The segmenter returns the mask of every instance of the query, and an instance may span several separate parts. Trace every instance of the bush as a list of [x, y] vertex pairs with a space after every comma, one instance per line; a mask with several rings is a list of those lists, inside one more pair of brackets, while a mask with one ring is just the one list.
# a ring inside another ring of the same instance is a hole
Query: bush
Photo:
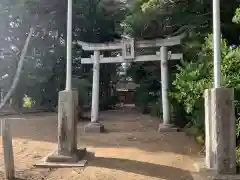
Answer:
[[240, 136], [240, 119], [238, 117], [236, 124], [236, 135], [238, 139]]
[[240, 147], [237, 147], [236, 150], [236, 158], [237, 156], [236, 161], [238, 162], [236, 162], [238, 167], [240, 167]]
[[[182, 105], [189, 118], [191, 125], [195, 126], [201, 129], [204, 134], [204, 103], [203, 94], [204, 90], [212, 87], [213, 79], [213, 56], [212, 41], [212, 37], [210, 34], [205, 40], [205, 44], [203, 45], [202, 50], [197, 57], [197, 61], [191, 62], [183, 62], [182, 66], [178, 66], [178, 72], [175, 79], [173, 83], [174, 87], [174, 91], [170, 93], [171, 97], [177, 100], [178, 103]], [[221, 54], [222, 58], [221, 67], [222, 86], [227, 87], [234, 87], [237, 91], [240, 87], [240, 46], [234, 49], [228, 46], [226, 40], [221, 40]]]

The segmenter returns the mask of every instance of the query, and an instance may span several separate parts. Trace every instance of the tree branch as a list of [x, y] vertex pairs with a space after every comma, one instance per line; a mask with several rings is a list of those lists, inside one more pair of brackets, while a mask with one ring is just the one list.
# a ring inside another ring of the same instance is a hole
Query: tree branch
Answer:
[[0, 104], [0, 110], [4, 107], [7, 101], [9, 100], [13, 93], [16, 88], [19, 81], [23, 66], [25, 57], [27, 52], [28, 47], [31, 37], [32, 36], [34, 31], [33, 28], [30, 28], [30, 30], [24, 46], [19, 60], [18, 65], [14, 79], [12, 84], [7, 94], [4, 98], [2, 102]]

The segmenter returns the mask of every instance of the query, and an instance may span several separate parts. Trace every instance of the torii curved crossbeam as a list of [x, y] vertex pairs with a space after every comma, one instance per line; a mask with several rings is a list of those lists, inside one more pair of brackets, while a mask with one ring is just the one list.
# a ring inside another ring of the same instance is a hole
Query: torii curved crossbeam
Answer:
[[[179, 45], [184, 37], [186, 37], [187, 33], [185, 32], [181, 34], [180, 35], [162, 39], [162, 38], [151, 40], [142, 40], [134, 42], [137, 43], [134, 45], [138, 48], [157, 47], [166, 46], [170, 46]], [[77, 44], [83, 47], [81, 48], [85, 51], [95, 51], [111, 50], [122, 49], [122, 44], [124, 40], [120, 41], [122, 42], [113, 43], [115, 42], [103, 43], [91, 43], [80, 41], [76, 42], [79, 43]]]

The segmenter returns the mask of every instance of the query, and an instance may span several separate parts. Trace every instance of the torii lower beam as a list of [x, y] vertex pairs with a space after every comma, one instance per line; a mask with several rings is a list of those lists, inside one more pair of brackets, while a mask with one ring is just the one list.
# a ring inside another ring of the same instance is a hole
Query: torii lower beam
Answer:
[[[156, 54], [158, 55], [146, 55], [138, 56], [131, 62], [137, 62], [156, 61], [160, 61], [161, 59], [160, 60], [161, 53]], [[124, 59], [122, 56], [117, 56], [119, 57], [105, 57], [101, 58], [99, 63], [125, 63], [130, 61]], [[177, 60], [182, 59], [182, 55], [183, 56], [181, 53], [171, 54], [171, 60]], [[82, 58], [81, 61], [82, 64], [93, 64], [93, 58]]]
[[[131, 61], [133, 62], [152, 61], [161, 61], [161, 73], [162, 95], [162, 103], [163, 119], [163, 123], [159, 125], [159, 131], [170, 131], [175, 130], [173, 131], [177, 130], [173, 128], [172, 127], [170, 123], [170, 104], [168, 96], [169, 85], [168, 84], [168, 65], [167, 61], [170, 60], [177, 60], [182, 59], [183, 55], [180, 53], [175, 54], [171, 54], [171, 57], [168, 57], [168, 54], [167, 47], [163, 46], [160, 50], [162, 50], [155, 55], [148, 55], [136, 56], [134, 60]], [[85, 132], [101, 132], [104, 130], [104, 126], [98, 122], [99, 102], [99, 64], [102, 63], [119, 63], [130, 62], [126, 60], [121, 56], [115, 57], [104, 57], [100, 56], [100, 50], [94, 51], [94, 55], [90, 58], [82, 58], [81, 61], [82, 64], [93, 64], [93, 78], [92, 97], [92, 101], [91, 122], [86, 126], [85, 127]]]

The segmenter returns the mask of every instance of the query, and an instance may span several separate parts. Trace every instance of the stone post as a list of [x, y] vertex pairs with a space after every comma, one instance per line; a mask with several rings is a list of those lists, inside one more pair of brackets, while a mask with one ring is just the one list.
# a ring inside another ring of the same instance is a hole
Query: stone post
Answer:
[[76, 91], [68, 91], [67, 90], [59, 92], [58, 109], [58, 147], [57, 152], [53, 153], [52, 155], [48, 157], [47, 161], [50, 162], [76, 162], [78, 161], [77, 138], [77, 115], [78, 99], [78, 95]]
[[236, 174], [236, 150], [235, 152], [236, 146], [236, 130], [234, 106], [234, 90], [225, 88], [215, 88], [211, 90], [211, 108], [212, 134], [212, 149], [215, 156], [214, 157], [213, 167], [217, 172], [219, 174]]
[[5, 175], [6, 179], [14, 179], [15, 177], [14, 157], [13, 155], [12, 138], [11, 134], [10, 125], [9, 119], [2, 119], [1, 122], [2, 129], [1, 127], [2, 134], [2, 138], [3, 152], [4, 159]]
[[206, 166], [208, 169], [212, 169], [213, 167], [213, 161], [214, 156], [212, 148], [212, 136], [213, 136], [212, 132], [212, 127], [211, 104], [211, 89], [206, 89], [204, 93], [204, 102], [205, 112], [205, 146], [206, 150], [205, 162]]
[[104, 126], [98, 122], [99, 118], [99, 91], [100, 67], [100, 60], [101, 56], [100, 55], [100, 51], [95, 50], [94, 52], [93, 61], [93, 74], [92, 91], [92, 98], [91, 115], [91, 122], [84, 127], [85, 132], [97, 132], [99, 133], [104, 131]]
[[59, 91], [59, 96], [58, 117], [58, 154], [61, 155], [70, 156], [76, 152], [77, 148], [77, 137], [76, 139], [77, 131], [77, 120], [76, 116], [78, 103], [78, 95], [76, 91], [62, 91], [60, 93]]

